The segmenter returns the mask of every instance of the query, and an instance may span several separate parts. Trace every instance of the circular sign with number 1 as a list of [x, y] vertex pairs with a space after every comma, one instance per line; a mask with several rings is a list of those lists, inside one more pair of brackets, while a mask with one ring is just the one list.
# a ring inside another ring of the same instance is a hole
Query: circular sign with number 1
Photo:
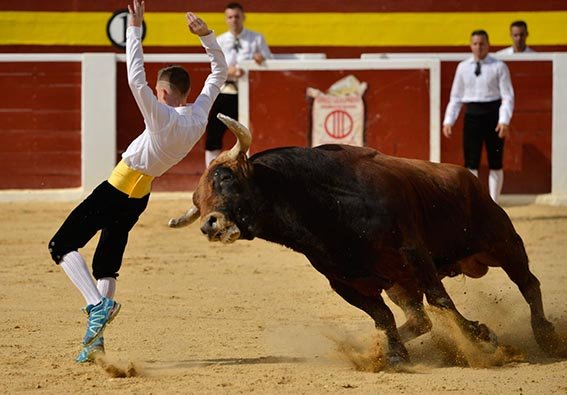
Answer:
[[[120, 49], [124, 49], [126, 45], [126, 32], [128, 25], [128, 9], [122, 9], [114, 12], [114, 13], [107, 23], [107, 35], [112, 44]], [[146, 24], [144, 20], [142, 23], [142, 42], [145, 37], [146, 33]]]

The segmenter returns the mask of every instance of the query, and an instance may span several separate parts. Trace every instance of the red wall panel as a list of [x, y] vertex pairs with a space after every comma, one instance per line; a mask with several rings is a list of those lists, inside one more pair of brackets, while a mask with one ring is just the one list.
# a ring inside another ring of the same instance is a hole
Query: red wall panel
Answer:
[[[310, 142], [311, 99], [306, 98], [306, 89], [310, 87], [325, 91], [336, 81], [350, 74], [354, 75], [359, 81], [368, 83], [368, 87], [363, 97], [366, 115], [364, 132], [366, 145], [388, 154], [425, 159], [429, 159], [429, 70], [364, 70], [302, 71], [263, 71], [250, 73], [250, 126], [253, 133], [252, 152], [285, 145], [309, 146]], [[407, 108], [411, 102], [411, 111]]]
[[81, 65], [77, 62], [52, 63], [46, 62], [22, 62], [20, 63], [0, 63], [0, 79], [2, 86], [0, 93], [0, 112], [2, 112], [2, 122], [0, 126], [0, 189], [34, 189], [79, 187], [81, 183]]

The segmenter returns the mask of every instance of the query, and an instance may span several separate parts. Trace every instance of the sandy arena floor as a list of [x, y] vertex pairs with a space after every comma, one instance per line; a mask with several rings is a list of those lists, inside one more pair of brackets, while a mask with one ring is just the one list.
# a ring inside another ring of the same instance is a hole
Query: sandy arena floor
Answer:
[[[464, 346], [441, 316], [433, 314], [435, 331], [407, 344], [414, 365], [405, 372], [369, 372], [377, 336], [370, 318], [338, 297], [302, 255], [261, 240], [224, 245], [207, 242], [195, 225], [175, 231], [164, 226], [169, 218], [182, 213], [188, 202], [154, 199], [131, 234], [118, 284], [117, 299], [124, 305], [120, 314], [106, 330], [107, 354], [98, 364], [76, 365], [74, 359], [84, 332], [83, 300], [62, 271], [51, 262], [45, 245], [76, 203], [0, 203], [0, 362], [0, 393], [60, 393], [217, 394], [221, 393], [298, 394], [342, 393], [347, 394], [439, 393], [466, 394], [567, 394], [567, 359], [548, 358], [540, 352], [530, 332], [528, 307], [516, 288], [500, 269], [493, 269], [482, 279], [457, 278], [443, 280], [463, 315], [485, 323], [499, 335], [500, 343], [512, 346], [523, 355], [506, 362], [498, 356]], [[567, 336], [567, 207], [521, 206], [507, 208], [530, 256], [532, 270], [541, 281], [546, 313], [562, 335]], [[95, 244], [95, 239], [81, 253], [90, 260]], [[402, 321], [401, 311], [394, 309], [398, 322]], [[447, 350], [459, 348], [458, 358]]]

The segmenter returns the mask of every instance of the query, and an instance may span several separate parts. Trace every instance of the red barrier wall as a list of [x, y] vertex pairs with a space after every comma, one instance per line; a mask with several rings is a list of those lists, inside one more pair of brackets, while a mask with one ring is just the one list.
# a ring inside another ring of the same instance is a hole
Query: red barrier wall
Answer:
[[[363, 97], [365, 105], [365, 144], [388, 154], [425, 159], [429, 159], [429, 70], [379, 70], [333, 71], [303, 71], [255, 71], [250, 73], [250, 125], [253, 135], [252, 152], [285, 145], [310, 146], [310, 137], [311, 99], [306, 98], [306, 89], [310, 87], [325, 91], [336, 81], [350, 74], [354, 75], [359, 81], [368, 83], [367, 91]], [[406, 103], [413, 103], [409, 112]]]
[[2, 89], [0, 89], [0, 110], [2, 114], [0, 127], [0, 189], [33, 189], [81, 187], [81, 64], [77, 62], [54, 63], [36, 62], [0, 63], [0, 76]]
[[[3, 114], [0, 126], [0, 189], [47, 188], [71, 188], [81, 186], [81, 71], [79, 62], [22, 62], [18, 63], [0, 63], [1, 88], [0, 93], [0, 110]], [[516, 94], [516, 106], [512, 123], [512, 134], [505, 146], [505, 193], [547, 193], [551, 191], [551, 144], [552, 66], [551, 61], [531, 62], [508, 62]], [[364, 98], [366, 119], [365, 138], [366, 144], [388, 154], [425, 159], [429, 159], [429, 73], [425, 70], [365, 70], [352, 72], [361, 81], [369, 83]], [[325, 90], [333, 83], [351, 72], [342, 71], [251, 71], [250, 76], [250, 126], [254, 134], [251, 152], [284, 145], [309, 146], [311, 99], [306, 98], [305, 89], [309, 87]], [[117, 159], [130, 142], [143, 130], [143, 120], [128, 88], [124, 63], [117, 63]], [[154, 191], [185, 191], [193, 189], [204, 168], [204, 139], [201, 139], [185, 159], [163, 176], [155, 180]], [[452, 139], [441, 138], [441, 158], [443, 162], [462, 164], [462, 114], [455, 127], [456, 133]], [[457, 62], [441, 62], [441, 118], [446, 106]], [[185, 64], [190, 71], [192, 79], [191, 102], [197, 96], [209, 71], [209, 64]], [[150, 85], [154, 87], [157, 70], [167, 64], [147, 63], [146, 67]], [[225, 137], [225, 149], [233, 145], [234, 139], [229, 132]], [[484, 177], [487, 171], [485, 165], [480, 170]]]

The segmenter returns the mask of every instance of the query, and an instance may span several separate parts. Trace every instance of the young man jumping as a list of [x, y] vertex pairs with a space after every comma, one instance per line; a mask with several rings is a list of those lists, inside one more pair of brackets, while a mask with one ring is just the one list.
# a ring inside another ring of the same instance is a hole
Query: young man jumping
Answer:
[[[49, 243], [49, 250], [53, 260], [61, 267], [83, 296], [87, 304], [84, 310], [88, 315], [87, 329], [82, 344], [83, 349], [75, 360], [80, 363], [93, 360], [96, 352], [104, 352], [103, 332], [106, 326], [119, 312], [120, 304], [114, 300], [117, 278], [130, 231], [148, 204], [153, 179], [160, 176], [184, 158], [204, 133], [210, 109], [227, 77], [227, 63], [213, 33], [204, 21], [192, 13], [187, 13], [187, 21], [190, 32], [198, 36], [211, 62], [211, 71], [201, 92], [193, 104], [186, 104], [190, 88], [190, 74], [180, 66], [170, 66], [158, 71], [155, 96], [146, 80], [141, 39], [141, 27], [144, 17], [144, 1], [135, 0], [129, 8], [129, 17], [126, 38], [126, 62], [129, 85], [138, 107], [144, 119], [145, 129], [129, 146], [108, 179], [100, 184], [89, 196], [72, 211]], [[101, 235], [92, 260], [92, 277], [78, 249], [83, 247], [100, 229]]]

